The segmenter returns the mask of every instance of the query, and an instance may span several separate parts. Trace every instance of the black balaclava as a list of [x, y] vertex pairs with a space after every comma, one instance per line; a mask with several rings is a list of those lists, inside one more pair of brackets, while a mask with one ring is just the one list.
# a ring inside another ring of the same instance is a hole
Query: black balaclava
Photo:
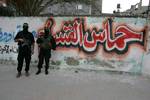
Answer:
[[23, 26], [23, 31], [26, 32], [28, 31], [28, 23], [24, 23]]

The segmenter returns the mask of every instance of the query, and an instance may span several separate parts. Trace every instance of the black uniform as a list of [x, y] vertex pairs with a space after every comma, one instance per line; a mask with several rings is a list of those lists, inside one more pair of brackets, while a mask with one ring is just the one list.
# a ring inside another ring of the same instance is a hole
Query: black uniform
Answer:
[[45, 68], [45, 73], [47, 76], [48, 72], [49, 64], [49, 60], [51, 56], [51, 49], [56, 50], [56, 42], [52, 35], [53, 34], [51, 34], [49, 29], [45, 27], [44, 31], [44, 35], [39, 37], [36, 42], [38, 43], [36, 44], [38, 44], [40, 49], [38, 50], [40, 50], [39, 53], [39, 59], [38, 66], [38, 70], [36, 74], [39, 75], [37, 74], [41, 73], [41, 69], [44, 61], [45, 59], [45, 65], [46, 63]]
[[33, 34], [27, 31], [21, 31], [19, 32], [18, 32], [14, 40], [19, 39], [20, 39], [20, 38], [24, 40], [24, 42], [18, 41], [18, 56], [17, 61], [18, 59], [18, 65], [17, 70], [20, 74], [21, 73], [23, 65], [23, 64], [24, 58], [26, 63], [25, 71], [28, 72], [29, 70], [30, 63], [31, 59], [31, 45], [33, 45], [35, 41], [34, 40], [34, 36], [32, 35]]

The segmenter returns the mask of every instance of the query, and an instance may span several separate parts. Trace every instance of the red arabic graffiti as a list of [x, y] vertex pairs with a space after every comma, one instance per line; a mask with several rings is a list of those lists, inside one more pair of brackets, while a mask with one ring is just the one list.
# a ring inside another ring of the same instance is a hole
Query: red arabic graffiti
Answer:
[[[97, 49], [99, 45], [103, 45], [104, 50], [107, 52], [114, 52], [118, 54], [123, 54], [127, 52], [130, 44], [137, 44], [144, 47], [145, 41], [144, 41], [146, 37], [145, 36], [146, 32], [144, 29], [140, 31], [136, 31], [124, 24], [125, 25], [119, 25], [113, 30], [114, 21], [110, 18], [103, 24], [103, 29], [98, 29], [93, 27], [93, 28], [91, 31], [88, 29], [85, 30], [85, 19], [81, 19], [77, 18], [73, 20], [75, 21], [69, 21], [64, 23], [60, 31], [55, 34], [55, 37], [57, 45], [63, 47], [70, 47], [70, 46], [82, 48], [83, 51], [88, 52], [95, 52]], [[47, 23], [49, 23], [48, 20]], [[53, 25], [52, 23], [51, 25]]]

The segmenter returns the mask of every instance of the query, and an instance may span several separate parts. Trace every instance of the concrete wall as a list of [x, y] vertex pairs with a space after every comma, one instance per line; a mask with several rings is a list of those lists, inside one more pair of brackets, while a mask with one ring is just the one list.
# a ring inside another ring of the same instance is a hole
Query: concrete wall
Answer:
[[[102, 17], [50, 17], [52, 18], [46, 17], [0, 17], [0, 59], [1, 63], [6, 62], [16, 61], [17, 57], [17, 45], [14, 41], [14, 37], [18, 31], [22, 30], [22, 24], [25, 22], [29, 23], [29, 31], [31, 31], [36, 39], [38, 34], [42, 34], [44, 26], [49, 27], [56, 40], [57, 44], [57, 50], [52, 52], [51, 64], [61, 67], [70, 67], [79, 68], [105, 70], [120, 71], [140, 73], [144, 73], [146, 71], [150, 72], [150, 69], [146, 63], [150, 63], [147, 61], [150, 56], [147, 55], [148, 52], [146, 50], [150, 43], [146, 41], [148, 36], [147, 28], [145, 27], [147, 24], [147, 20], [144, 18], [134, 18], [116, 17], [112, 18]], [[38, 48], [36, 44], [34, 56], [33, 54], [32, 58], [32, 62], [37, 64], [38, 58]]]

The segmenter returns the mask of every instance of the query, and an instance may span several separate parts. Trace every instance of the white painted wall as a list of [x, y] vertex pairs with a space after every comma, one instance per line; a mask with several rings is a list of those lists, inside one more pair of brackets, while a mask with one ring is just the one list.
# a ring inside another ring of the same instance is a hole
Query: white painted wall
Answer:
[[[85, 55], [84, 51], [83, 51], [77, 47], [71, 47], [63, 48], [58, 47], [56, 51], [52, 51], [52, 56], [51, 60], [58, 61], [63, 65], [67, 65], [66, 63], [69, 57], [74, 58], [75, 61], [79, 62], [77, 67], [82, 67], [83, 65], [86, 66], [82, 68], [92, 68], [100, 70], [111, 70], [118, 71], [135, 72], [150, 73], [149, 63], [149, 59], [150, 57], [141, 47], [134, 45], [130, 46], [128, 51], [124, 55], [120, 54], [118, 54], [115, 52], [104, 52], [103, 47], [104, 46], [99, 44], [98, 47], [98, 51], [95, 53], [89, 55]], [[19, 30], [22, 30], [22, 26], [24, 22], [30, 23], [29, 24], [29, 31], [31, 31], [34, 35], [36, 41], [36, 36], [39, 29], [43, 28], [45, 23], [48, 18], [49, 17], [0, 17], [0, 60], [2, 61], [6, 60], [10, 61], [12, 60], [16, 61], [17, 57], [17, 53], [15, 53], [17, 48], [17, 44], [13, 40], [16, 34]], [[119, 25], [127, 25], [132, 29], [136, 31], [139, 31], [144, 28], [144, 27], [147, 23], [146, 24], [146, 19], [142, 18], [120, 18], [116, 17], [112, 20], [114, 21], [113, 25], [113, 29], [114, 29]], [[90, 33], [93, 29], [94, 26], [98, 29], [103, 29], [103, 23], [105, 22], [106, 18], [107, 17], [83, 17], [85, 22], [84, 21], [84, 26], [85, 30], [89, 29]], [[73, 21], [73, 20], [78, 17], [54, 17], [55, 22], [53, 30], [53, 34], [56, 34], [56, 32], [60, 32], [65, 21]], [[32, 58], [33, 62], [38, 60], [38, 48], [36, 44], [34, 56], [33, 54]], [[13, 48], [14, 52], [11, 52], [7, 53], [4, 49], [5, 44], [6, 45], [7, 45], [11, 48]], [[91, 67], [94, 65], [96, 67]], [[149, 46], [149, 41], [148, 44]]]

